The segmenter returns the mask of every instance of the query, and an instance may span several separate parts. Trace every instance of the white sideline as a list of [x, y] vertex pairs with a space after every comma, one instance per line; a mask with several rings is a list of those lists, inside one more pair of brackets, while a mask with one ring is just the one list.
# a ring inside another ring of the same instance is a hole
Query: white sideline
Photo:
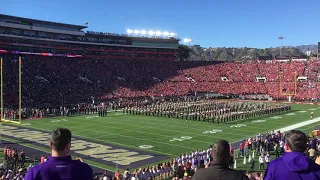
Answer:
[[279, 132], [287, 131], [299, 128], [305, 126], [315, 123], [320, 121], [320, 117], [310, 120], [295, 124], [294, 124], [290, 126], [288, 126], [274, 131], [281, 131]]

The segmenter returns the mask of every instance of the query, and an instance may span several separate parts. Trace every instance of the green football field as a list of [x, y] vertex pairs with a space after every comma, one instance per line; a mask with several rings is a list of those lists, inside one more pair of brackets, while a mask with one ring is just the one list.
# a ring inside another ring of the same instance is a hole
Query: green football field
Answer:
[[[121, 111], [108, 113], [108, 117], [97, 117], [97, 115], [86, 115], [74, 117], [61, 117], [37, 120], [33, 120], [23, 121], [20, 126], [49, 132], [56, 128], [60, 127], [69, 128], [72, 132], [73, 136], [97, 142], [106, 143], [126, 148], [149, 152], [159, 155], [164, 155], [170, 158], [199, 149], [206, 149], [217, 140], [224, 139], [232, 143], [236, 142], [257, 134], [283, 128], [293, 128], [302, 130], [309, 134], [311, 133], [315, 126], [320, 125], [320, 106], [312, 105], [302, 105], [292, 104], [292, 111], [286, 113], [261, 117], [233, 123], [220, 125], [209, 123], [190, 121], [179, 119], [160, 118], [156, 117], [132, 115], [123, 115]], [[88, 163], [98, 167], [114, 170], [116, 168], [89, 160]], [[246, 166], [242, 164], [242, 158], [238, 160], [239, 167], [245, 168]], [[310, 122], [310, 112], [314, 112], [314, 121]], [[34, 146], [39, 149], [36, 145], [28, 144], [25, 146]], [[49, 149], [43, 148], [39, 148], [44, 151], [49, 151]]]

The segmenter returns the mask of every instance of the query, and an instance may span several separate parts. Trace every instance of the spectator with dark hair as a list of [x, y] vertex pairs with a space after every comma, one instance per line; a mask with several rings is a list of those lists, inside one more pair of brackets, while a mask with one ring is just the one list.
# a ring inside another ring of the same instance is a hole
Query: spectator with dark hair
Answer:
[[43, 180], [41, 179], [50, 180], [66, 179], [73, 180], [89, 180], [93, 179], [93, 172], [90, 166], [78, 160], [73, 160], [69, 154], [71, 146], [71, 134], [70, 130], [62, 128], [58, 128], [52, 133], [49, 145], [52, 150], [52, 156], [47, 159], [49, 160], [30, 169], [27, 173], [25, 180]]
[[248, 178], [243, 172], [235, 170], [230, 169], [229, 166], [229, 161], [231, 157], [230, 152], [230, 146], [228, 142], [224, 140], [220, 140], [215, 143], [212, 149], [212, 158], [213, 158], [211, 166], [207, 168], [198, 169], [192, 179], [195, 180], [204, 180], [208, 179], [213, 180], [225, 180], [229, 179], [236, 180], [248, 180]]
[[320, 179], [320, 166], [315, 163], [308, 158], [305, 153], [308, 147], [308, 139], [306, 135], [302, 132], [298, 130], [292, 130], [287, 132], [285, 136], [285, 152], [283, 156], [271, 162], [268, 167], [266, 171], [264, 179], [267, 180], [280, 180], [286, 179], [290, 180], [299, 179]]

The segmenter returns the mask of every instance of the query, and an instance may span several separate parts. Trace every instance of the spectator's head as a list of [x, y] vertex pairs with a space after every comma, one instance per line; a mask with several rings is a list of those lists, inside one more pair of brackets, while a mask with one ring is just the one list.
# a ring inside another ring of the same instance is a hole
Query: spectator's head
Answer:
[[246, 171], [246, 174], [250, 180], [251, 176], [252, 177], [251, 171]]
[[308, 140], [307, 136], [301, 131], [297, 130], [292, 130], [287, 132], [286, 131], [285, 140], [285, 151], [288, 152], [304, 152], [307, 150], [308, 146], [307, 144]]
[[256, 175], [256, 179], [260, 179], [261, 175], [260, 172], [257, 172]]
[[67, 129], [63, 128], [57, 128], [51, 135], [50, 143], [49, 144], [52, 150], [52, 156], [57, 157], [61, 157], [66, 156], [69, 154], [71, 146], [71, 131]]
[[230, 146], [228, 142], [224, 140], [219, 140], [213, 145], [212, 152], [213, 163], [217, 164], [226, 165], [228, 166], [229, 165], [229, 161], [231, 157], [230, 156], [230, 151], [229, 153], [230, 147]]

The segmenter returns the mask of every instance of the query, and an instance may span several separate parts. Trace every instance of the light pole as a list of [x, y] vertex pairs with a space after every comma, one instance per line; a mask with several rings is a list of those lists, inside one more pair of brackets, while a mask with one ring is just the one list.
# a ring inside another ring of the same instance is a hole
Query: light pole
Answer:
[[306, 50], [307, 60], [310, 60], [311, 51], [310, 52], [309, 48], [307, 52]]
[[278, 38], [280, 41], [280, 56], [282, 56], [282, 40], [286, 38], [282, 36], [278, 37]]

